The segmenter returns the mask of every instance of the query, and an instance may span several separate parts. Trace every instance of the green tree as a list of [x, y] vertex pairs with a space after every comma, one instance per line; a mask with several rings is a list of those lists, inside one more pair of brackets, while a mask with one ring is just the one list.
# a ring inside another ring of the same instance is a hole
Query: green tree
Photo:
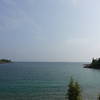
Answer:
[[67, 100], [82, 100], [81, 93], [80, 84], [79, 86], [78, 82], [76, 82], [71, 78], [70, 82], [68, 86], [68, 90], [66, 95], [65, 98]]
[[100, 100], [100, 94], [97, 99], [98, 100]]

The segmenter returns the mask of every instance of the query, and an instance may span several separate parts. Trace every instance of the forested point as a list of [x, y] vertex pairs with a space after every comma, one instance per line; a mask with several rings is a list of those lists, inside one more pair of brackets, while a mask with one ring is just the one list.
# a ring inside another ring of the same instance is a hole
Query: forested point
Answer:
[[12, 61], [8, 59], [0, 59], [0, 64], [7, 63], [11, 63]]
[[89, 64], [85, 64], [84, 68], [89, 68], [100, 69], [100, 58], [96, 58], [96, 59], [93, 58], [91, 63]]

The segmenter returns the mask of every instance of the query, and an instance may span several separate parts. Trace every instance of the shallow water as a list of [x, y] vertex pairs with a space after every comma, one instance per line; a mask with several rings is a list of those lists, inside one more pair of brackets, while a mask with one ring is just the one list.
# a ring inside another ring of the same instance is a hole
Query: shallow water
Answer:
[[64, 96], [67, 91], [67, 86], [69, 82], [71, 76], [77, 81], [80, 83], [82, 91], [82, 94], [85, 99], [86, 100], [94, 100], [96, 97], [100, 92], [100, 70], [88, 69], [83, 68], [83, 64], [85, 63], [75, 63], [51, 62], [53, 63], [49, 62], [19, 62], [19, 63], [1, 64], [0, 65], [0, 100], [64, 100]]

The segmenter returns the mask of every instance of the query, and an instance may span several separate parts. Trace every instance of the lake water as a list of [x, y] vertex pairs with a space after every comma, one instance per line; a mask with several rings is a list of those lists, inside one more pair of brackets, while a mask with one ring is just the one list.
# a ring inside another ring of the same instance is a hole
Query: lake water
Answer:
[[100, 93], [100, 70], [88, 69], [83, 68], [83, 64], [85, 63], [79, 63], [57, 62], [45, 62], [47, 63], [41, 62], [19, 62], [19, 63], [1, 64], [0, 65], [0, 100], [64, 100], [65, 93], [67, 92], [67, 86], [71, 77], [72, 77], [77, 81], [79, 82], [82, 90], [82, 94], [85, 99], [86, 100], [95, 100], [96, 96]]

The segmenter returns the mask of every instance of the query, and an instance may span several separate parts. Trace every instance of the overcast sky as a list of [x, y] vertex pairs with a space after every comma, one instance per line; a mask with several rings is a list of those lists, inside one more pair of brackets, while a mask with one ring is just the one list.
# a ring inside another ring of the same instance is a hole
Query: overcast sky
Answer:
[[94, 57], [99, 57], [100, 55], [100, 0], [0, 0], [0, 58], [8, 58], [17, 61], [89, 61]]

